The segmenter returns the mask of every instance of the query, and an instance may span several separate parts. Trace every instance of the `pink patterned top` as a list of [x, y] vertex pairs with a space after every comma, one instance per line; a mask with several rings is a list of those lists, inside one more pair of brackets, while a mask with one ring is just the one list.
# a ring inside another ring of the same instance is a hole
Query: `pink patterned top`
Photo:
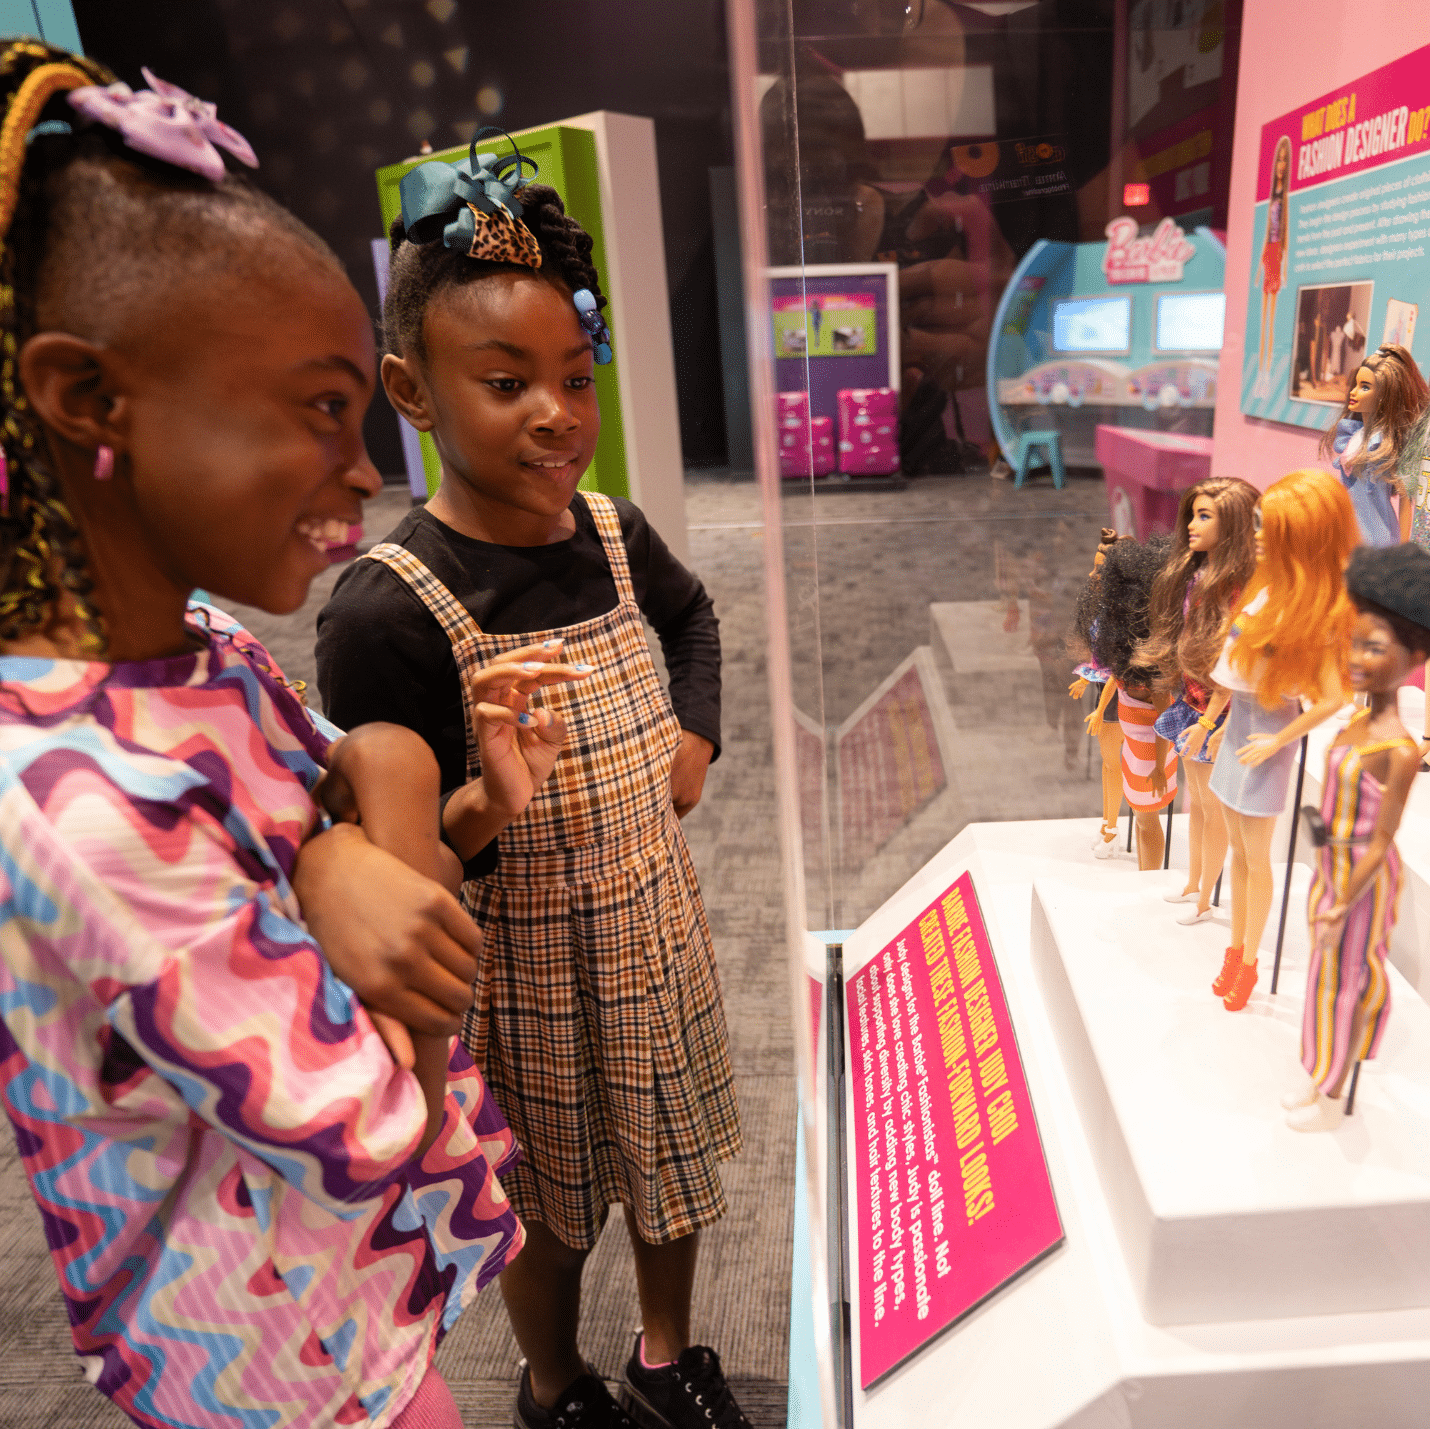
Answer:
[[311, 797], [333, 734], [272, 677], [263, 647], [216, 610], [190, 608], [200, 653], [125, 665], [0, 656], [0, 1078], [72, 1323], [75, 1346], [93, 1383], [141, 1426], [386, 1426], [418, 1388], [436, 1343], [476, 1292], [519, 1250], [523, 1233], [494, 1175], [515, 1160], [513, 1138], [460, 1045], [452, 1055], [445, 1125], [419, 1164], [411, 1160], [426, 1121], [416, 1078], [396, 1067], [370, 1021], [306, 932], [290, 883], [297, 851], [321, 817]]

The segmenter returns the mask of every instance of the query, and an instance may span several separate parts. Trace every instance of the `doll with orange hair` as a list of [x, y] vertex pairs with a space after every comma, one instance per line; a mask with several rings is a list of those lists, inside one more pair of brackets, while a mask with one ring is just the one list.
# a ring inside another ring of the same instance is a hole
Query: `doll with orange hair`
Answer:
[[[1232, 939], [1213, 989], [1231, 1012], [1244, 1007], [1257, 980], [1257, 953], [1273, 897], [1270, 845], [1277, 817], [1284, 808], [1298, 740], [1346, 702], [1347, 644], [1356, 613], [1345, 591], [1344, 568], [1360, 537], [1350, 497], [1336, 476], [1321, 470], [1299, 470], [1274, 483], [1262, 496], [1253, 516], [1257, 564], [1241, 610], [1231, 624], [1220, 658], [1210, 674], [1217, 690], [1187, 741], [1188, 756], [1194, 757], [1224, 709], [1230, 706], [1225, 726], [1212, 741], [1215, 763], [1208, 787], [1221, 805], [1232, 853]], [[1302, 713], [1301, 697], [1314, 702]]]
[[[1412, 505], [1398, 471], [1412, 429], [1430, 402], [1430, 391], [1411, 353], [1401, 346], [1387, 343], [1368, 356], [1354, 374], [1340, 418], [1322, 437], [1320, 455], [1331, 462], [1350, 494], [1364, 544], [1389, 547], [1411, 539]], [[1398, 497], [1398, 513], [1391, 500]]]
[[[1221, 651], [1225, 627], [1253, 573], [1256, 559], [1252, 516], [1260, 494], [1251, 484], [1235, 477], [1214, 477], [1199, 482], [1182, 495], [1172, 550], [1152, 587], [1149, 637], [1137, 651], [1137, 663], [1160, 671], [1159, 693], [1178, 697], [1155, 721], [1156, 733], [1170, 740], [1179, 754], [1184, 753], [1187, 736], [1211, 701], [1211, 669]], [[1211, 917], [1211, 896], [1227, 852], [1227, 833], [1224, 818], [1209, 790], [1213, 762], [1204, 748], [1195, 759], [1182, 758], [1189, 815], [1189, 867], [1184, 889], [1166, 894], [1167, 901], [1196, 904], [1177, 920], [1188, 925]]]

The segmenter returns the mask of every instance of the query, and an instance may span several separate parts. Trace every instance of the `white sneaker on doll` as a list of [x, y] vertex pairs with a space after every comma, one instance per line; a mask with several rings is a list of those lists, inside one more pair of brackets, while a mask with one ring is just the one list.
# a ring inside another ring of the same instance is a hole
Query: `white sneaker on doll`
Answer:
[[1334, 1131], [1340, 1127], [1344, 1119], [1344, 1099], [1330, 1099], [1317, 1092], [1311, 1102], [1288, 1112], [1286, 1118], [1287, 1127], [1299, 1132], [1311, 1132]]
[[1111, 836], [1105, 838], [1100, 835], [1094, 842], [1092, 846], [1093, 856], [1099, 859], [1106, 859], [1115, 857], [1117, 853], [1117, 833], [1115, 829]]
[[1289, 1111], [1312, 1105], [1317, 1097], [1317, 1087], [1309, 1077], [1302, 1077], [1302, 1084], [1282, 1094], [1279, 1099], [1282, 1107]]
[[1194, 903], [1198, 900], [1199, 892], [1195, 889], [1189, 892], [1167, 891], [1163, 896], [1164, 901], [1175, 904], [1182, 903]]
[[1175, 920], [1178, 924], [1188, 926], [1197, 924], [1211, 920], [1216, 912], [1210, 905], [1207, 909], [1198, 911], [1195, 907], [1183, 913]]

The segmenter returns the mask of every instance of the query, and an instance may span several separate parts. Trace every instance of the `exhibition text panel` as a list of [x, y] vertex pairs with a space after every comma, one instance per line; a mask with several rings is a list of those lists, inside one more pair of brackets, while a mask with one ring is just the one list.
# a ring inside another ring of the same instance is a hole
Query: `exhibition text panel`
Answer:
[[850, 1025], [857, 1224], [853, 1240], [860, 1267], [861, 1383], [865, 1388], [1058, 1244], [1063, 1237], [1027, 1085], [998, 972], [970, 873], [965, 873], [849, 981], [847, 1004]]

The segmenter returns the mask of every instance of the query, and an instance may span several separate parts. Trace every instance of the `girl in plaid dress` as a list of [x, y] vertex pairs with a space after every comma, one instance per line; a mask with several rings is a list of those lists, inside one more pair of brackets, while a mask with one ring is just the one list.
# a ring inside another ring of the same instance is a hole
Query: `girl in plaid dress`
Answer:
[[[345, 574], [319, 621], [318, 670], [327, 712], [350, 728], [372, 719], [400, 723], [425, 735], [443, 771], [445, 835], [465, 863], [464, 901], [486, 934], [464, 1038], [525, 1153], [503, 1184], [528, 1229], [527, 1247], [501, 1279], [513, 1328], [526, 1358], [514, 1418], [521, 1428], [631, 1423], [577, 1349], [581, 1271], [614, 1202], [625, 1208], [644, 1323], [626, 1370], [626, 1404], [649, 1424], [746, 1425], [710, 1347], [690, 1345], [691, 1296], [699, 1231], [725, 1213], [717, 1166], [742, 1145], [717, 974], [698, 885], [677, 817], [696, 804], [718, 737], [719, 644], [709, 598], [630, 503], [576, 490], [594, 452], [599, 420], [592, 363], [611, 359], [591, 241], [548, 187], [521, 184], [523, 159], [475, 153], [461, 164], [423, 163], [403, 180], [403, 217], [393, 226], [382, 376], [390, 398], [414, 428], [432, 433], [443, 464], [439, 492]], [[551, 660], [593, 669], [579, 692], [543, 691], [543, 705], [565, 719], [567, 741], [551, 776], [491, 848], [487, 820], [509, 794], [482, 773], [472, 682], [479, 668], [496, 660], [527, 662], [533, 675], [511, 692], [516, 709]], [[660, 634], [671, 679], [667, 696], [650, 659], [642, 617]]]

